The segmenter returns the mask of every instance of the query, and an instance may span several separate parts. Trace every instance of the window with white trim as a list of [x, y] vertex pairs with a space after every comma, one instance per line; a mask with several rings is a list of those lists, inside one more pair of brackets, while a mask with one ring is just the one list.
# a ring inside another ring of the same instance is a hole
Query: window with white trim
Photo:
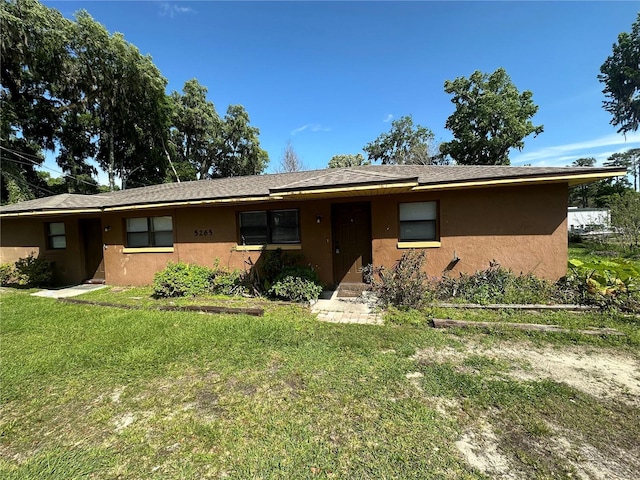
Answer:
[[289, 210], [253, 211], [239, 212], [240, 237], [239, 245], [293, 244], [300, 243], [299, 210], [295, 209]]
[[64, 222], [53, 222], [47, 224], [48, 249], [66, 249], [66, 237], [65, 226]]
[[126, 247], [131, 248], [158, 247], [173, 247], [173, 228], [171, 216], [159, 216], [157, 217], [148, 217], [126, 218]]
[[399, 203], [400, 241], [435, 241], [438, 237], [437, 218], [438, 220], [438, 206], [436, 201], [424, 202]]

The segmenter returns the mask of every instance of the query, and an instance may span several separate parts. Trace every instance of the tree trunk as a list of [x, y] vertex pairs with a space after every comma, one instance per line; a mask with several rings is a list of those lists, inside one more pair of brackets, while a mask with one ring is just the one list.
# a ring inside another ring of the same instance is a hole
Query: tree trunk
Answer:
[[162, 138], [162, 143], [163, 149], [168, 161], [171, 168], [175, 176], [177, 183], [180, 183], [180, 179], [175, 168], [170, 156], [170, 155], [167, 150], [163, 139]]

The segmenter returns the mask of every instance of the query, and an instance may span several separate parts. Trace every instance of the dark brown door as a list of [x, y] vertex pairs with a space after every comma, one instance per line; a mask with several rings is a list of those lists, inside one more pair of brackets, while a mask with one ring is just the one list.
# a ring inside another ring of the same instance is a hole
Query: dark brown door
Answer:
[[85, 263], [85, 274], [86, 280], [105, 280], [103, 251], [102, 230], [101, 219], [84, 219], [79, 221], [79, 228], [82, 233]]
[[345, 204], [333, 204], [332, 210], [333, 254], [334, 282], [339, 283], [363, 283], [362, 268], [372, 262], [371, 222], [370, 203], [347, 203]]

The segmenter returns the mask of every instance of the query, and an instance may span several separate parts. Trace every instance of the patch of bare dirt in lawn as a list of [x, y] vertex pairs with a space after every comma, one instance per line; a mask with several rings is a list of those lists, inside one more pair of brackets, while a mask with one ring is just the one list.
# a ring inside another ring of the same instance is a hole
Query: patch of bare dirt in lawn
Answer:
[[539, 347], [527, 342], [516, 343], [504, 342], [488, 347], [472, 342], [466, 344], [464, 349], [459, 350], [449, 347], [440, 349], [428, 348], [417, 352], [413, 359], [440, 362], [450, 362], [459, 365], [469, 356], [478, 355], [497, 360], [505, 360], [511, 362], [511, 369], [505, 373], [513, 378], [520, 380], [538, 380], [547, 379], [566, 384], [585, 393], [601, 398], [620, 401], [633, 406], [640, 406], [640, 359], [611, 350], [596, 349], [592, 347]]
[[[462, 348], [428, 348], [418, 351], [412, 358], [418, 362], [451, 364], [459, 371], [469, 373], [470, 368], [465, 361], [472, 357], [485, 357], [497, 362], [496, 374], [502, 378], [520, 381], [539, 381], [547, 379], [567, 385], [621, 410], [632, 412], [640, 408], [640, 357], [613, 350], [584, 346], [565, 346], [559, 347], [535, 345], [529, 342], [498, 342], [488, 346], [469, 340]], [[547, 457], [551, 470], [566, 469], [561, 475], [588, 480], [597, 479], [635, 480], [640, 477], [640, 458], [624, 437], [603, 449], [595, 446], [579, 432], [569, 430], [558, 425], [548, 425], [548, 434], [538, 437], [501, 431], [506, 425], [488, 415], [474, 419], [456, 442], [457, 449], [469, 465], [492, 478], [509, 480], [528, 477], [518, 467], [521, 461], [499, 447], [511, 444], [516, 448], [523, 448], [544, 463]], [[459, 413], [459, 404], [454, 401], [437, 403], [437, 410], [452, 415]], [[420, 373], [407, 374], [407, 379], [420, 392]]]

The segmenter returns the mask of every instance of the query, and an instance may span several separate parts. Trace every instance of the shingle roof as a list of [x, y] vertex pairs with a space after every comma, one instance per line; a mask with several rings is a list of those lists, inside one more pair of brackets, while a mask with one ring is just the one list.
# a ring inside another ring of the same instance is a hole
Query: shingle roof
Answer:
[[155, 185], [87, 196], [83, 195], [65, 194], [17, 203], [0, 207], [0, 215], [23, 212], [40, 212], [66, 210], [99, 209], [114, 207], [206, 200], [216, 200], [263, 197], [280, 192], [307, 191], [331, 187], [343, 187], [414, 182], [421, 186], [496, 180], [556, 177], [579, 177], [588, 174], [605, 177], [625, 173], [619, 168], [569, 167], [464, 166], [401, 165], [370, 165], [365, 166], [287, 173], [225, 178]]

